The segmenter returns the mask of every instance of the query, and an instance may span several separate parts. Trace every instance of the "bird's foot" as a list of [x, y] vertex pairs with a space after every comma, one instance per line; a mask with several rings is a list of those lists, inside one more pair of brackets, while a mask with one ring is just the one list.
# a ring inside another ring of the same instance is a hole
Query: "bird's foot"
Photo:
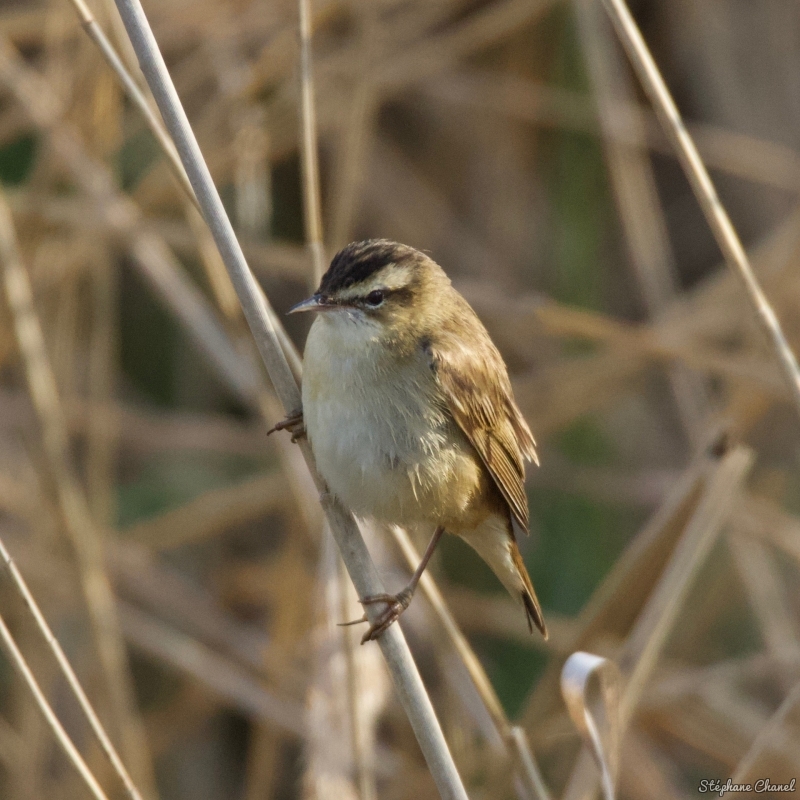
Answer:
[[284, 430], [290, 431], [292, 444], [299, 439], [306, 436], [306, 429], [304, 423], [303, 413], [302, 409], [291, 413], [283, 420], [279, 422], [271, 429], [267, 433], [268, 436], [274, 432]]
[[[385, 593], [364, 598], [359, 602], [363, 605], [369, 605], [379, 603], [385, 603], [388, 608], [374, 621], [361, 639], [361, 644], [378, 639], [401, 615], [409, 606], [413, 593], [413, 587], [405, 587], [407, 588], [395, 595]], [[346, 623], [341, 623], [342, 627], [369, 621], [366, 614], [362, 618]]]

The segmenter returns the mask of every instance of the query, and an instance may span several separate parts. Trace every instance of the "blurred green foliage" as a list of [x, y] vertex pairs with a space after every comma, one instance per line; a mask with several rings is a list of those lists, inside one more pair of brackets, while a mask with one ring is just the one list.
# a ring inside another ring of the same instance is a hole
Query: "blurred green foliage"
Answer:
[[33, 134], [26, 134], [0, 148], [0, 180], [3, 184], [14, 186], [24, 182], [33, 166], [38, 148], [38, 138]]
[[142, 130], [128, 137], [118, 152], [116, 167], [121, 186], [126, 191], [132, 191], [147, 172], [161, 157], [159, 145], [149, 130]]
[[207, 453], [198, 458], [198, 453], [190, 454], [174, 453], [157, 459], [151, 459], [138, 470], [136, 480], [121, 486], [118, 493], [118, 524], [123, 528], [143, 518], [157, 515], [183, 504], [202, 493], [243, 479], [263, 469], [264, 465], [245, 458], [214, 453]]
[[[603, 308], [605, 271], [599, 268], [601, 246], [611, 217], [611, 203], [601, 142], [595, 137], [581, 133], [562, 130], [542, 133], [541, 173], [549, 194], [552, 212], [551, 245], [555, 270], [550, 292], [559, 301], [592, 309]], [[548, 24], [552, 40], [552, 57], [547, 82], [553, 86], [586, 94], [590, 92], [588, 80], [569, 6], [559, 6], [553, 10]]]
[[147, 401], [166, 407], [174, 406], [176, 401], [175, 380], [178, 362], [184, 349], [179, 346], [184, 343], [176, 322], [157, 301], [140, 276], [125, 268], [121, 273], [120, 334], [120, 366], [125, 377]]

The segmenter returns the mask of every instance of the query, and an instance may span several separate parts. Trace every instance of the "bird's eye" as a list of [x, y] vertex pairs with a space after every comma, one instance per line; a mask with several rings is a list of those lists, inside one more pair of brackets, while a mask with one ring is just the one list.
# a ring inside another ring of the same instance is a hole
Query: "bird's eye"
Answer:
[[376, 307], [380, 306], [383, 302], [385, 296], [383, 291], [379, 290], [373, 290], [367, 295], [366, 300], [367, 305], [372, 307]]

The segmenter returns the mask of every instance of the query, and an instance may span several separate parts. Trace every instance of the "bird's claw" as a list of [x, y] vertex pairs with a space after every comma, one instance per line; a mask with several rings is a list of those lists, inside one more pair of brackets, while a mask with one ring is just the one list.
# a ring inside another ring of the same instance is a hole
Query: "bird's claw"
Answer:
[[301, 438], [306, 436], [306, 431], [302, 409], [289, 414], [285, 419], [279, 422], [267, 432], [267, 436], [277, 431], [286, 430], [290, 431], [291, 435], [291, 442], [295, 443]]
[[[413, 592], [406, 589], [395, 595], [385, 593], [367, 597], [359, 601], [363, 605], [368, 605], [376, 603], [385, 603], [388, 608], [374, 621], [361, 639], [361, 644], [377, 639], [392, 625], [409, 606]], [[359, 619], [344, 623], [340, 623], [341, 626], [347, 626], [369, 621], [366, 614]]]
[[368, 621], [366, 614], [364, 614], [360, 619], [352, 620], [347, 622], [337, 623], [337, 627], [346, 627], [351, 626], [362, 623]]

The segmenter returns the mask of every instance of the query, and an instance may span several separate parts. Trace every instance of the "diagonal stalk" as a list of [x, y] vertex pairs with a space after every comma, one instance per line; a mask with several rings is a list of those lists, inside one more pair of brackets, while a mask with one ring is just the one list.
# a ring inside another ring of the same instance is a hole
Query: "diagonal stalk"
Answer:
[[796, 407], [800, 414], [800, 368], [774, 311], [760, 285], [736, 231], [717, 193], [714, 185], [657, 66], [624, 0], [603, 0], [606, 9], [644, 89], [653, 105], [668, 138], [673, 146], [727, 264], [741, 279], [761, 325], [771, 342], [783, 370]]
[[[277, 393], [288, 414], [300, 407], [300, 392], [281, 347], [270, 317], [267, 300], [249, 269], [213, 182], [145, 15], [138, 0], [115, 0], [145, 76], [175, 144], [243, 307], [245, 315]], [[378, 640], [401, 700], [442, 798], [467, 798], [466, 794], [432, 706], [399, 626], [393, 626]], [[352, 515], [330, 494], [316, 472], [310, 447], [305, 442], [300, 447], [321, 495], [322, 504], [343, 559], [360, 597], [382, 593], [384, 589]], [[379, 612], [371, 609], [373, 617]]]
[[[30, 590], [1, 539], [0, 540], [0, 556], [12, 579], [13, 584], [23, 599], [26, 607], [33, 618], [48, 646], [53, 653], [71, 689], [86, 717], [104, 753], [122, 781], [131, 800], [143, 800], [140, 795], [83, 689], [63, 650], [44, 617]], [[65, 746], [57, 730], [56, 735], [60, 743]], [[29, 682], [27, 674], [22, 673], [25, 680]], [[52, 725], [49, 715], [45, 714], [48, 722]], [[80, 773], [85, 777], [83, 770], [78, 766]], [[68, 755], [72, 760], [72, 754], [67, 750]]]

